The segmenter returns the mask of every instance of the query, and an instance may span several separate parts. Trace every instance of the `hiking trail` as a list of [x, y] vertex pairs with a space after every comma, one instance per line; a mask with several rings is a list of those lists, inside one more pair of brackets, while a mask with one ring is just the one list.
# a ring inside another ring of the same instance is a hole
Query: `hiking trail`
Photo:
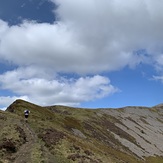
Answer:
[[26, 135], [26, 141], [12, 157], [12, 163], [38, 163], [42, 162], [47, 163], [57, 163], [54, 157], [45, 146], [41, 144], [39, 139], [38, 138], [38, 137], [31, 127], [30, 126], [28, 122], [23, 122], [21, 125]]

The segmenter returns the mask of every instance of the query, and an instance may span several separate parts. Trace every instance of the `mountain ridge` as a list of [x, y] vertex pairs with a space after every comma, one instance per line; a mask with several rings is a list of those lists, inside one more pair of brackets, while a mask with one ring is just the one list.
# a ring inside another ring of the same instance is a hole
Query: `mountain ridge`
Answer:
[[[162, 119], [163, 113], [163, 106], [159, 105], [150, 108], [146, 107], [141, 107], [131, 106], [115, 109], [104, 108], [100, 109], [94, 109], [76, 108], [58, 105], [44, 107], [21, 100], [17, 100], [8, 107], [6, 111], [0, 111], [0, 126], [2, 129], [2, 133], [0, 133], [0, 161], [2, 162], [6, 161], [11, 162], [18, 160], [17, 156], [23, 146], [28, 146], [28, 144], [32, 143], [30, 151], [28, 148], [26, 156], [24, 161], [28, 162], [67, 163], [119, 163], [123, 162], [136, 163], [142, 163], [163, 162], [163, 123]], [[24, 122], [23, 111], [28, 108], [31, 112], [27, 123]], [[33, 138], [29, 135], [33, 134]]]

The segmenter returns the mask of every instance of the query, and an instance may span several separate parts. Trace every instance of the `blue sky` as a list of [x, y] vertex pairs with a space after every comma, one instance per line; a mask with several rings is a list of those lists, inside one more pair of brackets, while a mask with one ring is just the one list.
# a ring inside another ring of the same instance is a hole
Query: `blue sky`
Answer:
[[138, 0], [124, 0], [123, 2], [119, 0], [112, 0], [108, 1], [102, 0], [65, 0], [0, 0], [0, 99], [0, 108], [4, 109], [17, 99], [23, 99], [34, 103], [43, 106], [60, 104], [64, 105], [88, 108], [116, 108], [128, 106], [153, 106], [162, 103], [163, 89], [163, 22], [163, 2], [150, 0], [146, 1]]

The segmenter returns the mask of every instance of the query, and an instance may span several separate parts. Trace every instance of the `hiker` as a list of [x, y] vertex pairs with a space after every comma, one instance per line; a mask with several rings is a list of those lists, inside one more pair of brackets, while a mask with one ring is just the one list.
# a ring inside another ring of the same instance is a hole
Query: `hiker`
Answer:
[[24, 114], [26, 121], [28, 117], [30, 112], [29, 110], [25, 110], [24, 113]]

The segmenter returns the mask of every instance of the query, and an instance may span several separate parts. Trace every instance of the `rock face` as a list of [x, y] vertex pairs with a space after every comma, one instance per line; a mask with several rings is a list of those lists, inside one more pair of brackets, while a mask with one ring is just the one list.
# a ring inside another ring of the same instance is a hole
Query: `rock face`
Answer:
[[123, 138], [115, 133], [112, 132], [117, 140], [120, 142], [130, 150], [136, 155], [141, 158], [146, 157], [158, 155], [156, 156], [162, 156], [163, 154], [163, 119], [162, 121], [163, 115], [163, 108], [157, 107], [150, 109], [152, 108], [131, 107], [127, 107], [120, 110], [102, 110], [103, 113], [106, 114], [116, 117], [121, 123], [115, 123], [115, 125], [130, 135], [134, 138], [136, 142], [134, 143]]
[[[151, 108], [143, 107], [127, 107], [116, 109], [91, 109], [75, 108], [64, 106], [55, 106], [43, 107], [21, 100], [17, 100], [8, 107], [6, 111], [0, 111], [0, 162], [24, 162], [31, 163], [29, 162], [62, 163], [139, 163], [156, 163], [154, 162], [163, 163], [163, 104]], [[24, 119], [23, 115], [24, 109], [30, 109], [30, 115], [27, 122]]]

